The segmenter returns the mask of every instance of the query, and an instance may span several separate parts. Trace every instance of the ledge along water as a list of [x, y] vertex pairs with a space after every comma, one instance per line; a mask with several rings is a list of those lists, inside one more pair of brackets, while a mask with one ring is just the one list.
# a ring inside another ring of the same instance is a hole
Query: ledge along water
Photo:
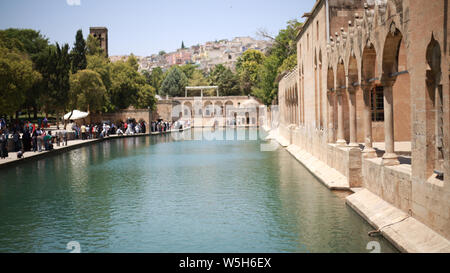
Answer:
[[372, 238], [367, 235], [372, 228], [345, 203], [345, 194], [328, 190], [286, 151], [280, 148], [271, 152], [261, 152], [262, 141], [253, 138], [263, 133], [254, 129], [238, 129], [228, 130], [195, 129], [181, 133], [134, 138], [112, 139], [0, 170], [0, 252], [67, 252], [66, 247], [70, 241], [80, 242], [82, 252], [307, 252], [370, 252], [366, 246], [372, 241], [380, 242], [381, 252], [397, 252], [395, 248], [382, 238]]

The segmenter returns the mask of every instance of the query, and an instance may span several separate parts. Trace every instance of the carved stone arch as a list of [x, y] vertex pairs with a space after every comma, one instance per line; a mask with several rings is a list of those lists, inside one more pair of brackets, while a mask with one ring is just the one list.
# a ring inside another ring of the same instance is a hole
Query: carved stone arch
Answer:
[[428, 75], [428, 71], [430, 71], [432, 77], [435, 81], [440, 82], [441, 80], [441, 55], [442, 57], [441, 52], [442, 52], [438, 41], [434, 38], [434, 34], [432, 34], [431, 40], [429, 44], [428, 45], [426, 54], [427, 66], [427, 77]]
[[401, 43], [402, 43], [403, 35], [399, 29], [396, 26], [394, 22], [391, 22], [384, 42], [382, 62], [382, 82], [395, 82], [396, 77], [395, 75], [398, 71], [398, 60]]
[[377, 70], [377, 52], [373, 44], [372, 46], [366, 46], [363, 51], [363, 53], [361, 65], [361, 82], [365, 84], [369, 84], [369, 81], [373, 82], [377, 76], [376, 72]]
[[426, 155], [427, 159], [426, 172], [425, 174], [427, 178], [436, 170], [443, 172], [446, 153], [445, 155], [444, 126], [444, 98], [442, 82], [442, 67], [441, 69], [442, 53], [439, 42], [434, 39], [434, 35], [432, 35], [431, 40], [428, 45], [426, 53], [427, 68], [426, 73], [426, 89], [427, 89], [425, 97], [426, 113], [426, 130], [427, 142]]

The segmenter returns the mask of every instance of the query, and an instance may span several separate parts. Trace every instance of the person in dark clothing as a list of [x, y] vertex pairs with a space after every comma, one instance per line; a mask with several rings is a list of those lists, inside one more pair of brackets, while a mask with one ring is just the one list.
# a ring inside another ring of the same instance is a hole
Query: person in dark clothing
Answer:
[[21, 150], [20, 135], [18, 131], [14, 131], [13, 135], [14, 147], [14, 152], [19, 152]]
[[22, 137], [23, 151], [25, 152], [29, 152], [31, 149], [31, 136], [29, 132], [28, 128], [26, 128], [24, 133]]
[[3, 131], [0, 131], [0, 158], [3, 159], [8, 157], [7, 143], [7, 139], [5, 133], [4, 135]]
[[38, 151], [37, 140], [38, 135], [37, 130], [34, 130], [32, 133], [32, 140], [33, 148], [33, 152], [37, 152]]

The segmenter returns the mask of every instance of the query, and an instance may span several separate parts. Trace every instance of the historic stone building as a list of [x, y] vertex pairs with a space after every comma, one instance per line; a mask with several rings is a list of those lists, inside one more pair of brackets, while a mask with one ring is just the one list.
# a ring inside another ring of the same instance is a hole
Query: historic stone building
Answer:
[[158, 100], [155, 110], [145, 109], [133, 109], [135, 108], [125, 109], [114, 113], [92, 114], [90, 117], [92, 122], [97, 122], [110, 121], [114, 122], [125, 121], [130, 118], [149, 123], [152, 121], [161, 119], [165, 121], [189, 121], [192, 127], [226, 127], [230, 126], [245, 127], [257, 127], [267, 118], [266, 113], [266, 107], [260, 102], [253, 97], [245, 96], [225, 96], [203, 97], [189, 97], [162, 98]]
[[93, 37], [97, 38], [100, 42], [100, 45], [101, 47], [105, 52], [108, 57], [108, 29], [105, 27], [91, 27], [90, 29], [90, 33]]
[[[383, 200], [409, 217], [407, 221], [415, 221], [426, 226], [444, 238], [450, 239], [450, 112], [449, 75], [448, 0], [369, 0], [365, 1], [343, 0], [317, 0], [312, 11], [304, 15], [307, 19], [297, 36], [298, 66], [283, 77], [279, 83], [280, 126], [277, 132], [281, 141], [294, 147], [296, 151], [307, 154], [331, 170], [337, 171], [348, 188], [361, 188], [369, 196]], [[348, 199], [360, 214], [370, 214], [369, 206], [360, 194]], [[360, 207], [366, 205], [367, 213]], [[364, 215], [371, 221], [370, 215]]]

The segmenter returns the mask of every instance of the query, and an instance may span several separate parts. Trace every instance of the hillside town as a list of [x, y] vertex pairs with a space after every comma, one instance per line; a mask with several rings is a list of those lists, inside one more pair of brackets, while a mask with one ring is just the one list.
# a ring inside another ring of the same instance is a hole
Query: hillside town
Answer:
[[[217, 41], [210, 41], [200, 45], [196, 45], [186, 48], [181, 48], [174, 52], [166, 53], [162, 50], [160, 53], [149, 56], [136, 56], [139, 64], [140, 71], [147, 71], [151, 72], [154, 68], [159, 67], [166, 70], [175, 65], [194, 64], [201, 70], [209, 72], [217, 65], [221, 64], [230, 69], [235, 71], [238, 58], [246, 51], [249, 49], [259, 50], [263, 53], [267, 53], [268, 49], [272, 46], [273, 42], [266, 40], [257, 40], [251, 37], [237, 37], [231, 40], [225, 39]], [[126, 59], [129, 57], [127, 56], [111, 56], [110, 59], [113, 62]]]

